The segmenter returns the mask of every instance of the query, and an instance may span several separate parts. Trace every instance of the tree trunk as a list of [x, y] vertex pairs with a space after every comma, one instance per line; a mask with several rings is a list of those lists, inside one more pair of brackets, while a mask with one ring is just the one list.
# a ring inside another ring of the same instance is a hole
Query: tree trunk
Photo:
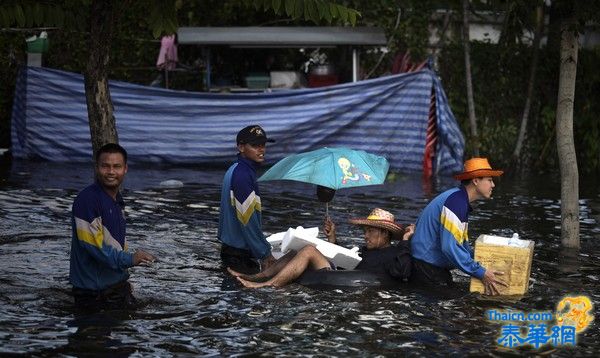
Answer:
[[560, 64], [559, 85], [557, 103], [556, 131], [557, 147], [561, 179], [561, 239], [563, 246], [573, 248], [580, 248], [579, 231], [579, 193], [578, 168], [574, 142], [573, 121], [573, 111], [578, 53], [578, 34], [575, 28], [576, 18], [572, 15], [561, 22]]
[[477, 122], [475, 114], [472, 80], [471, 70], [470, 53], [469, 17], [469, 0], [462, 0], [463, 20], [463, 42], [464, 48], [465, 70], [467, 93], [468, 111], [471, 133], [474, 149], [474, 155], [479, 157], [479, 140], [477, 126]]
[[107, 75], [111, 44], [115, 25], [115, 5], [114, 0], [92, 0], [90, 7], [89, 59], [84, 75], [85, 89], [89, 123], [94, 156], [98, 149], [106, 143], [118, 143], [118, 139]]
[[543, 3], [538, 2], [536, 13], [536, 27], [532, 47], [533, 52], [528, 86], [526, 99], [522, 116], [520, 128], [515, 148], [512, 155], [512, 159], [513, 163], [520, 164], [520, 155], [524, 140], [526, 135], [528, 119], [532, 100], [538, 61], [539, 57], [539, 51], [540, 41], [542, 34], [544, 22], [544, 18]]
[[560, 5], [558, 1], [551, 1], [549, 7], [548, 12], [549, 18], [547, 30], [547, 38], [546, 49], [547, 53], [551, 54], [560, 53], [560, 40], [561, 36], [560, 33], [561, 17], [562, 19], [561, 12], [558, 5]]

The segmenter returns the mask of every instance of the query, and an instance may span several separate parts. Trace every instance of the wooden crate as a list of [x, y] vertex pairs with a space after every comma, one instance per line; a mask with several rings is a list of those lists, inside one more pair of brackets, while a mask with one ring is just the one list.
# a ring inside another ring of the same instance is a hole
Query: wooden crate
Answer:
[[[504, 275], [498, 277], [503, 281], [507, 283], [508, 287], [497, 285], [498, 290], [501, 295], [522, 295], [526, 293], [528, 289], [532, 263], [533, 255], [534, 242], [525, 240], [528, 243], [526, 247], [518, 247], [500, 244], [492, 244], [484, 242], [485, 235], [481, 235], [475, 243], [474, 259], [487, 269], [491, 269], [504, 272]], [[481, 281], [475, 278], [471, 278], [470, 288], [470, 292], [477, 292], [484, 293], [484, 287]]]

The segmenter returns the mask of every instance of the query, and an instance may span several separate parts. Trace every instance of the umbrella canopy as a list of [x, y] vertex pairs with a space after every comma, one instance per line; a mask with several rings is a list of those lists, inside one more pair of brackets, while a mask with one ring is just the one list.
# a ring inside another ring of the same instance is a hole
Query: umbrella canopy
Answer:
[[354, 150], [347, 148], [329, 148], [325, 147], [314, 151], [297, 154], [284, 158], [278, 162], [260, 177], [258, 181], [281, 180], [290, 180], [316, 184], [336, 190], [344, 188], [381, 184], [384, 182], [389, 168], [389, 163], [384, 157], [368, 153], [361, 150]]

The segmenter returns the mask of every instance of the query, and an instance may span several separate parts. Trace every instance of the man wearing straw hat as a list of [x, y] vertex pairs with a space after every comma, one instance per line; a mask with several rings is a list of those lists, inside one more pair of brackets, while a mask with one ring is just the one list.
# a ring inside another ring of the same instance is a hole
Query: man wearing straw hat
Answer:
[[452, 281], [451, 269], [457, 268], [471, 276], [479, 279], [483, 282], [486, 294], [494, 295], [498, 294], [497, 285], [507, 285], [495, 276], [502, 275], [502, 272], [487, 270], [473, 259], [473, 251], [468, 242], [468, 223], [469, 213], [472, 209], [470, 203], [476, 200], [491, 198], [492, 191], [495, 186], [493, 178], [501, 175], [504, 171], [498, 170], [493, 170], [486, 158], [471, 158], [464, 163], [464, 172], [453, 176], [462, 183], [460, 187], [450, 189], [440, 194], [427, 205], [417, 220], [415, 233], [411, 241], [411, 252], [413, 259], [413, 266], [411, 282], [436, 285], [443, 284], [451, 285]]
[[[400, 281], [406, 281], [410, 275], [411, 263], [408, 240], [414, 231], [414, 225], [409, 225], [404, 229], [394, 221], [394, 214], [376, 207], [367, 218], [351, 219], [350, 223], [363, 226], [365, 235], [365, 246], [361, 248], [360, 255], [362, 259], [355, 269], [366, 271]], [[286, 254], [273, 265], [260, 273], [253, 275], [244, 275], [231, 269], [228, 271], [233, 275], [246, 287], [255, 288], [267, 286], [280, 287], [292, 282], [298, 278], [307, 270], [334, 270], [335, 266], [313, 246], [307, 245], [295, 254]], [[335, 225], [329, 219], [325, 224], [325, 232], [330, 242], [335, 242]], [[395, 246], [391, 244], [392, 239], [397, 239], [401, 242]]]

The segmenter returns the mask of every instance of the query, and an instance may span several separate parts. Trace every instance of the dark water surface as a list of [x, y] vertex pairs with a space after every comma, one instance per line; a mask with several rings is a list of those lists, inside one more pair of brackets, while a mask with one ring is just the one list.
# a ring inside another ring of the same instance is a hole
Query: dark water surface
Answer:
[[[596, 305], [600, 298], [599, 281], [600, 197], [597, 183], [581, 183], [581, 252], [573, 253], [560, 248], [560, 190], [556, 178], [535, 178], [528, 180], [502, 179], [495, 188], [493, 200], [478, 204], [471, 216], [470, 233], [472, 239], [483, 233], [510, 236], [514, 232], [536, 242], [529, 293], [522, 298], [494, 299], [468, 293], [468, 277], [456, 274], [459, 290], [430, 292], [413, 289], [378, 289], [318, 290], [294, 284], [281, 289], [244, 290], [221, 270], [218, 258], [219, 246], [216, 238], [220, 187], [224, 169], [130, 167], [124, 190], [130, 249], [143, 248], [160, 257], [151, 267], [131, 268], [131, 280], [142, 306], [137, 309], [76, 315], [68, 281], [70, 238], [70, 207], [77, 192], [92, 181], [90, 166], [41, 163], [16, 163], [0, 169], [0, 352], [42, 356], [94, 354], [108, 356], [238, 355], [242, 354], [339, 356], [412, 355], [435, 356], [549, 354], [561, 356], [598, 356], [600, 317], [595, 306], [595, 323], [578, 337], [575, 348], [506, 349], [496, 344], [502, 324], [486, 320], [485, 310], [553, 311], [563, 295], [588, 295]], [[348, 218], [364, 216], [376, 205], [392, 211], [402, 223], [413, 222], [431, 197], [456, 183], [446, 178], [424, 186], [419, 175], [397, 175], [385, 185], [339, 191], [328, 209], [338, 225], [338, 235], [346, 246], [361, 244], [361, 229], [346, 224]], [[316, 199], [314, 187], [299, 182], [262, 183], [264, 230], [272, 234], [298, 225], [320, 227], [325, 208]], [[176, 179], [184, 184], [180, 187], [167, 187], [159, 183]]]

